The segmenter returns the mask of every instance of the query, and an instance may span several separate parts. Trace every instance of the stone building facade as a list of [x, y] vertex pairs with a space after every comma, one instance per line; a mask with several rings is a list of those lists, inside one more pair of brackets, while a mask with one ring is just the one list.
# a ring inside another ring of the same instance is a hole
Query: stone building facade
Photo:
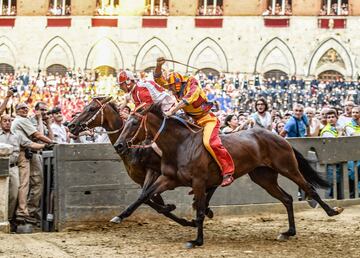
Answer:
[[[341, 75], [348, 79], [358, 77], [360, 63], [360, 36], [358, 32], [360, 25], [360, 0], [344, 0], [349, 6], [350, 16], [318, 16], [324, 0], [291, 0], [292, 16], [261, 16], [265, 9], [272, 4], [271, 0], [227, 0], [219, 1], [223, 8], [223, 16], [196, 16], [197, 10], [203, 0], [184, 0], [180, 1], [168, 0], [169, 16], [142, 16], [146, 1], [138, 0], [120, 0], [120, 14], [116, 16], [94, 16], [97, 0], [71, 0], [71, 16], [46, 16], [50, 0], [16, 1], [17, 16], [0, 16], [0, 64], [6, 64], [16, 70], [20, 67], [45, 70], [54, 65], [75, 69], [95, 69], [102, 66], [110, 67], [116, 70], [126, 68], [139, 71], [154, 67], [157, 56], [163, 56], [199, 68], [206, 68], [220, 72], [238, 72], [246, 74], [265, 73], [273, 71], [279, 71], [286, 74], [307, 77], [318, 76], [327, 72]], [[193, 69], [168, 63], [168, 68], [184, 71]]]

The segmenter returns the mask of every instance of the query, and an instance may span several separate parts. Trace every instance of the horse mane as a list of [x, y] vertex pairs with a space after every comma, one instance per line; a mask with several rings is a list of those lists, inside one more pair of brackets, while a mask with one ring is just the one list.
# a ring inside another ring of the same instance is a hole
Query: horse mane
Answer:
[[[160, 103], [155, 103], [157, 104], [152, 104], [148, 110], [148, 112], [150, 112], [154, 114], [160, 118], [163, 118], [164, 116], [164, 114], [162, 110], [162, 107]], [[146, 110], [145, 108], [144, 112]]]
[[[154, 114], [158, 117], [162, 119], [163, 117], [164, 119], [164, 113], [163, 113], [161, 104], [157, 103], [158, 104], [152, 104], [149, 109], [148, 112], [150, 112]], [[176, 124], [181, 126], [189, 130], [188, 125], [190, 127], [193, 129], [198, 130], [199, 130], [199, 127], [196, 125], [192, 123], [187, 121], [186, 119], [182, 118], [187, 124], [188, 126], [187, 126], [178, 120], [170, 117], [170, 120], [175, 122]]]
[[109, 106], [113, 108], [115, 112], [116, 111], [117, 113], [118, 108], [115, 102], [111, 101], [107, 103], [109, 104]]

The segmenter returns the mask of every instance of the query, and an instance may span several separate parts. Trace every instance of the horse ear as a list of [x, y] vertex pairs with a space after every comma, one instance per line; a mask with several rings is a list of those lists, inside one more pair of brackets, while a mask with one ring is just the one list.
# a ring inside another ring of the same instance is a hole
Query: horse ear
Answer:
[[104, 98], [101, 102], [102, 104], [106, 103], [112, 100], [112, 96], [108, 96], [110, 97]]

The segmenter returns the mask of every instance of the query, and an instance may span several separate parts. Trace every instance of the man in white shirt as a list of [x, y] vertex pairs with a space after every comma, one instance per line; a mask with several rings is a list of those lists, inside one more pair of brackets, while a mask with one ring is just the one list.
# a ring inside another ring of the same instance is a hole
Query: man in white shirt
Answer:
[[62, 123], [63, 123], [63, 116], [59, 107], [54, 107], [51, 111], [53, 119], [53, 123], [51, 124], [51, 128], [53, 132], [54, 137], [54, 141], [58, 143], [69, 143], [69, 139], [68, 134], [66, 128]]
[[344, 129], [345, 125], [352, 121], [352, 108], [355, 106], [353, 101], [346, 101], [344, 107], [345, 107], [344, 114], [340, 115], [337, 122], [338, 127], [342, 130]]

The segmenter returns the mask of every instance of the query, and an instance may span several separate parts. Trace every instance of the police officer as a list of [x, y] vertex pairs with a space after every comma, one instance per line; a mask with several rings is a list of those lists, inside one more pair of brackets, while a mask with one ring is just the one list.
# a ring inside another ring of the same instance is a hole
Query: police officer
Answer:
[[9, 162], [9, 202], [8, 217], [10, 221], [14, 221], [15, 210], [17, 203], [20, 184], [19, 177], [18, 159], [20, 151], [20, 147], [24, 148], [27, 147], [34, 149], [39, 149], [44, 148], [45, 144], [39, 144], [35, 143], [24, 137], [15, 135], [10, 129], [11, 127], [11, 116], [6, 114], [1, 116], [0, 121], [1, 125], [0, 136], [0, 142], [13, 146], [13, 152], [10, 157]]
[[[30, 152], [23, 148], [20, 149], [18, 164], [19, 163], [20, 186], [19, 191], [19, 205], [16, 214], [17, 216], [17, 220], [24, 220], [25, 217], [30, 222], [34, 222], [34, 220], [39, 219], [38, 214], [40, 204], [41, 192], [42, 174], [38, 175], [30, 174], [30, 172], [34, 173], [34, 170], [30, 171], [30, 161], [32, 158]], [[47, 137], [36, 129], [28, 117], [28, 106], [24, 103], [20, 103], [16, 105], [16, 113], [17, 115], [12, 124], [11, 129], [16, 135], [24, 137], [30, 140], [31, 139], [52, 145], [52, 140]], [[35, 156], [36, 164], [39, 163], [37, 171], [41, 171], [42, 166], [37, 155], [32, 155]], [[30, 193], [29, 190], [29, 183], [30, 185]], [[28, 200], [28, 194], [29, 196], [29, 203]]]

